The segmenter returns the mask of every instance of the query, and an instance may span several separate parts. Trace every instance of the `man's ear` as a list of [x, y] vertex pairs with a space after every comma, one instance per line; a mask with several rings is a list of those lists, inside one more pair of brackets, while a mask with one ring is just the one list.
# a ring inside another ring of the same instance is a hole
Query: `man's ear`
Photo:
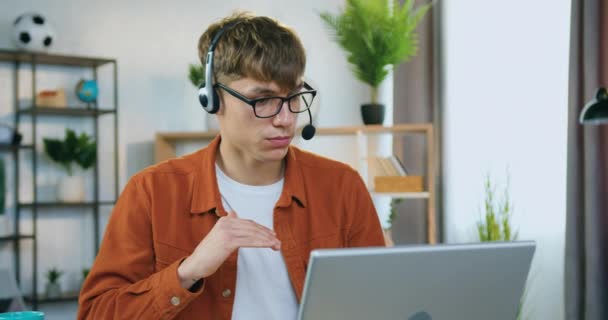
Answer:
[[216, 89], [217, 94], [216, 97], [218, 98], [219, 102], [219, 108], [217, 113], [215, 114], [218, 115], [222, 116], [225, 114], [225, 110], [226, 106], [224, 99], [224, 95], [222, 91]]

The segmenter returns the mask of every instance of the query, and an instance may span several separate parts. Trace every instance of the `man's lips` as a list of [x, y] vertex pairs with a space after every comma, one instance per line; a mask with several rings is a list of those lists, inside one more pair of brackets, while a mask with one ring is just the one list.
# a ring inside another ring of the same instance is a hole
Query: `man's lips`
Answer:
[[284, 147], [288, 146], [291, 140], [291, 137], [287, 136], [282, 136], [278, 137], [275, 137], [266, 139], [268, 140], [273, 147]]

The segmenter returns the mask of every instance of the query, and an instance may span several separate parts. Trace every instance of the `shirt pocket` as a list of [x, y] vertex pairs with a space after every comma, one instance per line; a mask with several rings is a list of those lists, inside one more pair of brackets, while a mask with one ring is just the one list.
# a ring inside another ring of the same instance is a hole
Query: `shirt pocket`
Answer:
[[155, 245], [155, 261], [156, 271], [159, 271], [170, 265], [176, 261], [181, 259], [192, 254], [188, 250], [177, 247], [172, 245], [157, 241], [154, 245]]

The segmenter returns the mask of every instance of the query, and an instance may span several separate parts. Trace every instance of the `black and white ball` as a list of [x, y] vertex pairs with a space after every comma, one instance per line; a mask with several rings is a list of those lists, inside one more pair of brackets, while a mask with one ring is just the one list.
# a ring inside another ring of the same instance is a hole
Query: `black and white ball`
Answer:
[[52, 45], [54, 41], [54, 31], [49, 22], [43, 15], [36, 13], [25, 13], [16, 18], [13, 25], [13, 40], [18, 48], [29, 51], [47, 51]]

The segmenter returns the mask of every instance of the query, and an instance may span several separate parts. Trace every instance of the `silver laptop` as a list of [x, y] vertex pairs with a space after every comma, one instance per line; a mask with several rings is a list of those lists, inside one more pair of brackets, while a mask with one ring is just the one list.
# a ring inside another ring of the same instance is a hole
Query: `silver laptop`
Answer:
[[535, 248], [535, 242], [505, 242], [480, 244], [420, 246], [407, 246], [387, 248], [325, 249], [311, 252], [298, 319], [307, 320], [329, 319], [334, 320], [491, 320], [515, 320]]

